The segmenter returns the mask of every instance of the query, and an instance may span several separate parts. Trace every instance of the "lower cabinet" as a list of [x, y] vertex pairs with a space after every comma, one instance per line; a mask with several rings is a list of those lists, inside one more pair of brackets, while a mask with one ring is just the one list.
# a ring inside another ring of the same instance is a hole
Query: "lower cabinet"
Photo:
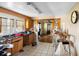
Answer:
[[27, 36], [23, 36], [23, 46], [29, 45], [29, 35], [25, 35]]
[[52, 43], [52, 39], [50, 35], [43, 35], [45, 36], [41, 36], [39, 40], [42, 42], [45, 42]]
[[31, 34], [24, 36], [23, 37], [23, 46], [29, 45], [33, 45], [31, 44], [36, 40], [36, 36], [35, 33], [31, 33]]
[[21, 51], [23, 48], [23, 39], [22, 39], [18, 41], [18, 51]]
[[29, 35], [29, 44], [32, 44], [35, 40], [36, 42], [36, 38], [35, 33], [33, 33]]
[[18, 52], [18, 42], [13, 42], [12, 45], [13, 43], [12, 54], [14, 54]]
[[14, 55], [16, 53], [20, 52], [23, 48], [23, 38], [21, 37], [22, 38], [17, 38], [13, 40], [12, 45], [13, 43], [13, 48], [11, 50], [12, 55]]

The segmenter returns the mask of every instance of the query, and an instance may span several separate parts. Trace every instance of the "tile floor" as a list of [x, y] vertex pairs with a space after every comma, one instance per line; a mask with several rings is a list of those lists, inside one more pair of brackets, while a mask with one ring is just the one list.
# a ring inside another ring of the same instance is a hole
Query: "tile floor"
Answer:
[[28, 46], [24, 47], [24, 52], [20, 52], [15, 55], [16, 56], [53, 56], [53, 47], [52, 43], [48, 43], [40, 42], [40, 44], [36, 46]]

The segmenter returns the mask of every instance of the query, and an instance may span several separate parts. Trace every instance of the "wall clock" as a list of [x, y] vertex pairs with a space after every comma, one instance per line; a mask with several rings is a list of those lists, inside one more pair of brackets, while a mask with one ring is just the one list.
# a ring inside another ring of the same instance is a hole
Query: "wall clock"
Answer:
[[73, 11], [71, 14], [71, 21], [73, 24], [77, 23], [78, 19], [78, 12], [77, 11]]

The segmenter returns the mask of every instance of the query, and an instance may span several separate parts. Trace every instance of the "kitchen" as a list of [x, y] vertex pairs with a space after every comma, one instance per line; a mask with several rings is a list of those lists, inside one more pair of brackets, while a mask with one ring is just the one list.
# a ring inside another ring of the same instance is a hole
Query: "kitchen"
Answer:
[[[75, 18], [77, 16], [77, 12], [72, 9], [73, 6], [74, 10], [76, 8], [79, 6], [79, 3], [74, 3], [70, 2], [66, 3], [65, 2], [55, 3], [52, 2], [48, 3], [42, 2], [44, 3], [38, 2], [40, 3], [33, 2], [35, 3], [30, 2], [26, 3], [28, 2], [4, 2], [0, 3], [0, 55], [3, 56], [63, 56], [61, 55], [66, 56], [75, 56], [73, 55], [77, 56], [78, 54], [77, 50], [75, 49], [78, 49], [76, 44], [76, 47], [74, 43], [75, 42], [73, 37], [76, 37], [78, 40], [78, 34], [77, 36], [78, 32], [76, 31], [75, 33], [75, 30], [76, 29], [72, 30], [69, 29], [71, 28], [73, 29], [72, 26], [73, 25], [74, 29], [76, 27], [75, 24], [77, 23], [78, 25], [77, 21], [74, 21], [70, 16], [74, 14], [75, 13], [76, 13], [75, 16], [76, 14]], [[55, 7], [58, 3], [59, 5], [58, 9], [56, 8], [51, 8], [51, 6]], [[66, 11], [64, 8], [61, 7], [64, 7], [69, 10]], [[66, 14], [66, 16], [59, 16], [60, 15]], [[54, 11], [52, 15], [52, 12], [50, 15], [49, 13], [51, 12]], [[45, 12], [45, 14], [40, 14], [43, 12]], [[44, 11], [44, 9], [46, 6], [47, 8]], [[66, 13], [65, 12], [69, 11], [70, 9], [70, 12]], [[59, 10], [63, 10], [61, 11], [59, 13]], [[73, 39], [72, 41], [68, 39]], [[67, 47], [65, 46], [66, 44], [67, 46]], [[40, 4], [40, 9], [39, 7]], [[41, 8], [43, 7], [43, 9]], [[58, 15], [59, 17], [57, 17]], [[71, 22], [70, 20], [71, 18]], [[78, 43], [77, 41], [76, 43]], [[42, 9], [42, 12], [41, 10]], [[50, 9], [52, 10], [49, 10]], [[66, 19], [68, 20], [65, 20]], [[63, 51], [65, 52], [62, 52]]]

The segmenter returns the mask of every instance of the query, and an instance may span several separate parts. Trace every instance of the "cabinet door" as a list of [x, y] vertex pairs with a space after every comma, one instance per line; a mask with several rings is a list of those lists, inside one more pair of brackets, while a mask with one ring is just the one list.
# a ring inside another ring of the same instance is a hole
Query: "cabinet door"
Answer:
[[18, 42], [18, 51], [22, 50], [23, 48], [23, 39], [20, 39]]
[[14, 40], [12, 44], [13, 44], [12, 53], [13, 54], [17, 53], [21, 50], [23, 49], [23, 38], [16, 38], [18, 39], [14, 39]]
[[58, 19], [58, 29], [62, 28], [60, 26], [61, 21], [62, 20]]
[[17, 47], [18, 49], [18, 43], [16, 42], [11, 43], [13, 44], [12, 53], [13, 54], [17, 53], [18, 51]]
[[54, 29], [54, 23], [55, 23], [53, 19], [52, 21], [52, 29]]
[[29, 44], [32, 44], [33, 42], [33, 34], [30, 34], [29, 37]]
[[27, 36], [23, 36], [23, 46], [25, 46], [29, 44], [29, 35], [25, 35]]

